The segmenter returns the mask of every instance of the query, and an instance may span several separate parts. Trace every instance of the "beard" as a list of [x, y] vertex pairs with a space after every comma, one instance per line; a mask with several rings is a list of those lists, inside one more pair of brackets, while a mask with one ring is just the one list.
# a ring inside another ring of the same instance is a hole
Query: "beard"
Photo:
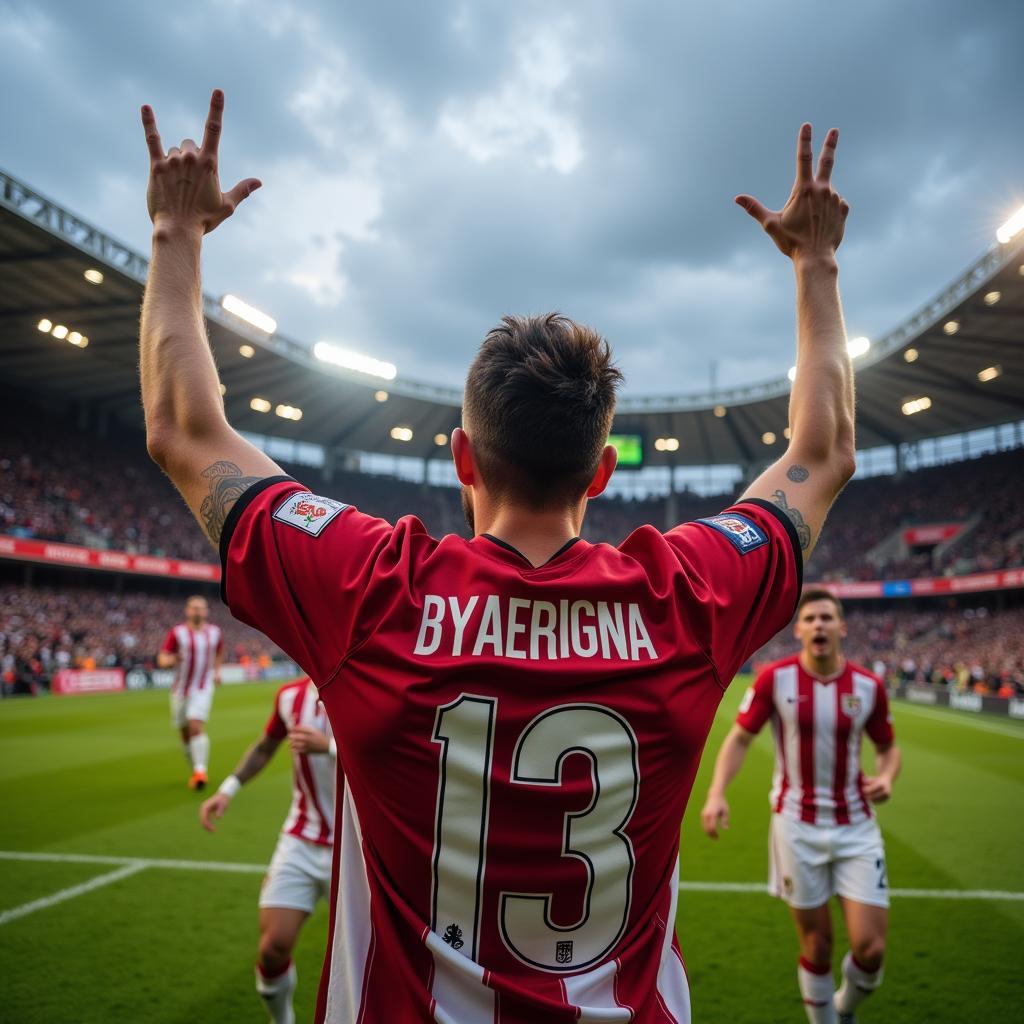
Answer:
[[463, 486], [460, 493], [463, 514], [471, 535], [475, 537], [475, 520], [473, 508], [469, 490], [467, 487]]

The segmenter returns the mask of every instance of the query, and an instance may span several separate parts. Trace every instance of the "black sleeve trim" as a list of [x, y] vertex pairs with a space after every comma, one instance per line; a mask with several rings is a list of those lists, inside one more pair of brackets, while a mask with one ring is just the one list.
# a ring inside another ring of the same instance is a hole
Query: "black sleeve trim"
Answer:
[[746, 498], [736, 504], [753, 504], [774, 516], [784, 527], [789, 537], [793, 551], [797, 572], [797, 580], [796, 597], [792, 614], [795, 614], [803, 588], [803, 580], [804, 570], [803, 553], [795, 526], [786, 514], [777, 506], [766, 500], [758, 498]]
[[259, 480], [242, 493], [227, 514], [219, 543], [219, 551], [221, 566], [220, 597], [224, 604], [228, 605], [226, 590], [227, 574], [227, 557], [232, 537], [238, 522], [247, 508], [256, 497], [269, 487], [280, 483], [289, 482], [299, 484], [289, 475], [277, 475]]

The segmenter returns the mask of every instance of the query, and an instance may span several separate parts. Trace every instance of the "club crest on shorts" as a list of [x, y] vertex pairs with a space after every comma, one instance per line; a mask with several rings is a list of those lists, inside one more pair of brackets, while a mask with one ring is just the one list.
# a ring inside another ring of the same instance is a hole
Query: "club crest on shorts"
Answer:
[[848, 717], [853, 718], [861, 711], [863, 704], [862, 700], [859, 696], [852, 694], [844, 694], [841, 699], [841, 706], [843, 711]]
[[273, 513], [273, 519], [295, 527], [315, 537], [341, 512], [349, 506], [329, 498], [315, 495], [309, 492], [299, 492], [288, 497]]
[[572, 962], [573, 956], [573, 941], [570, 940], [556, 942], [556, 962], [560, 964], [568, 964]]
[[710, 527], [725, 536], [742, 556], [768, 543], [767, 534], [747, 517], [737, 513], [730, 513], [696, 520], [698, 522]]

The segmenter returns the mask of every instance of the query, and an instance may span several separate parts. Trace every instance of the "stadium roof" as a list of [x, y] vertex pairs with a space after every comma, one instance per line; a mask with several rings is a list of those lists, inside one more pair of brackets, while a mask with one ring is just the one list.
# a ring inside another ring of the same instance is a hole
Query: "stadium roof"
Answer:
[[[0, 379], [10, 388], [86, 405], [94, 414], [142, 427], [137, 378], [137, 318], [148, 260], [0, 170]], [[937, 296], [857, 358], [858, 442], [860, 448], [909, 442], [1024, 418], [1024, 230], [1006, 244], [997, 243]], [[258, 330], [204, 296], [209, 335], [226, 390], [225, 403], [229, 419], [239, 429], [320, 444], [330, 449], [431, 457], [445, 452], [434, 440], [459, 423], [461, 390], [397, 378], [389, 381], [316, 360], [309, 347], [282, 335]], [[783, 451], [790, 381], [784, 377], [752, 386], [701, 393], [622, 397], [616, 419], [615, 432], [644, 434], [647, 465], [757, 464]], [[657, 450], [655, 441], [662, 438], [679, 439], [677, 450]], [[253, 399], [263, 399], [264, 413], [253, 407]], [[301, 420], [284, 418], [301, 409]]]

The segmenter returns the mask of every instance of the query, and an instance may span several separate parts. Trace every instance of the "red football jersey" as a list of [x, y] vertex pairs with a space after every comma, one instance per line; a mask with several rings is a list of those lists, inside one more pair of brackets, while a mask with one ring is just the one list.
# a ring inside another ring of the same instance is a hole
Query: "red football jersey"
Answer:
[[536, 569], [511, 547], [490, 536], [431, 538], [415, 517], [390, 525], [279, 477], [258, 482], [244, 494], [228, 516], [221, 543], [225, 600], [237, 616], [270, 636], [316, 681], [333, 727], [345, 780], [335, 852], [330, 938], [316, 1020], [333, 1024], [430, 1021], [475, 1024], [593, 1021], [689, 1022], [689, 987], [674, 932], [680, 825], [705, 742], [724, 688], [747, 658], [790, 620], [799, 592], [802, 561], [795, 529], [770, 503], [754, 501], [665, 533], [643, 526], [617, 548], [576, 539]]
[[865, 732], [877, 746], [888, 747], [894, 739], [886, 690], [883, 681], [857, 664], [847, 661], [840, 672], [830, 679], [821, 679], [806, 671], [797, 655], [770, 665], [760, 673], [744, 698], [735, 721], [745, 730], [756, 734], [770, 719], [776, 744], [775, 767], [770, 799], [774, 811], [796, 821], [825, 825], [859, 824], [873, 815], [864, 793], [861, 768], [861, 737]]

